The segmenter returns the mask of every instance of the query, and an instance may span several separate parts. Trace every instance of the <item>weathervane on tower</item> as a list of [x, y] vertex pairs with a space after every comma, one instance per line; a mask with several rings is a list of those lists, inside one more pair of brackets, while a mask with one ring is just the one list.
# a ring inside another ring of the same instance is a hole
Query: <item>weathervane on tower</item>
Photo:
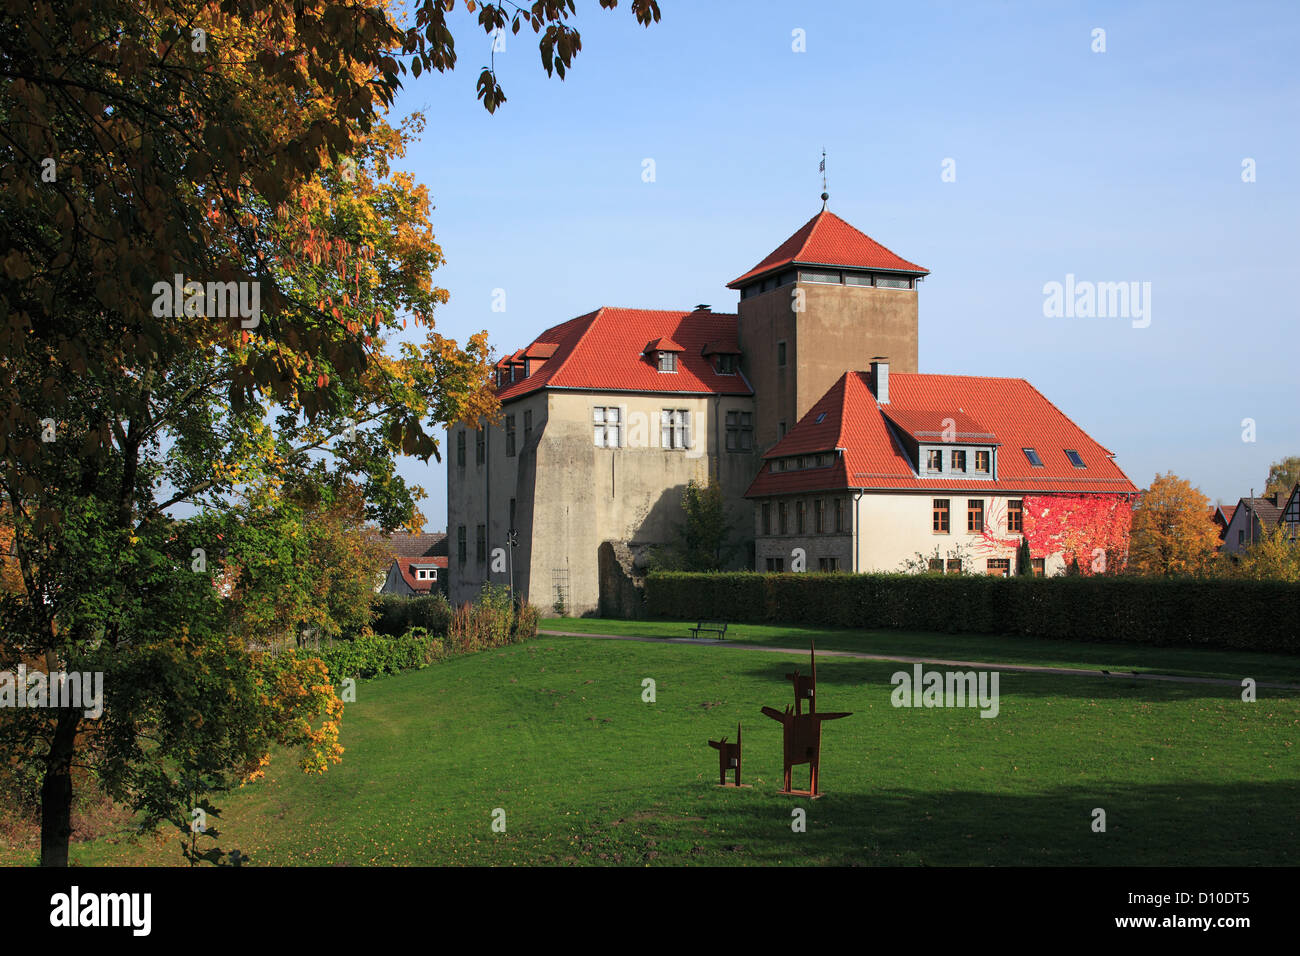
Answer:
[[829, 196], [827, 189], [826, 172], [826, 152], [823, 147], [822, 158], [820, 164], [819, 170], [822, 174], [823, 182], [823, 190], [821, 197], [824, 210]]

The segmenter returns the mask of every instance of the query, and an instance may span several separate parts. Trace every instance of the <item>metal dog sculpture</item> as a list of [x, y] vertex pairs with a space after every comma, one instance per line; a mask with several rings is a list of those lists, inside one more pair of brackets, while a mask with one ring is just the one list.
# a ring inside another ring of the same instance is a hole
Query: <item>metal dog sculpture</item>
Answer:
[[[725, 736], [719, 741], [708, 741], [709, 745], [719, 751], [719, 773], [720, 779], [719, 786], [725, 787], [730, 786], [741, 787], [741, 725], [738, 721], [737, 734], [737, 741], [733, 744], [728, 742]], [[728, 784], [726, 778], [728, 769], [734, 770], [734, 784]]]

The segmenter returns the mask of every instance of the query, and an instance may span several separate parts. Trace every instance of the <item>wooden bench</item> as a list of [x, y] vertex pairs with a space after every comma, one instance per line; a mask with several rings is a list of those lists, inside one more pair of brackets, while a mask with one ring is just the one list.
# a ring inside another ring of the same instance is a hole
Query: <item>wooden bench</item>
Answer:
[[691, 629], [693, 638], [698, 638], [701, 631], [706, 631], [716, 633], [720, 639], [725, 639], [728, 623], [719, 621], [699, 621], [696, 627]]

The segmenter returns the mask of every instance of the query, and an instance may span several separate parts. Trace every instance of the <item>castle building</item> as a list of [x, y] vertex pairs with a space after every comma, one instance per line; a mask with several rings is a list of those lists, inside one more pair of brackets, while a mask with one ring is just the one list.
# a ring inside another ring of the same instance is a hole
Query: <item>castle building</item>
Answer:
[[1024, 380], [924, 374], [918, 368], [918, 286], [927, 274], [824, 208], [758, 264], [727, 285], [741, 295], [736, 313], [601, 308], [546, 330], [495, 366], [502, 421], [479, 429], [456, 425], [448, 433], [448, 579], [452, 601], [471, 600], [484, 582], [507, 584], [543, 610], [613, 614], [628, 611], [630, 582], [654, 548], [671, 540], [683, 519], [681, 497], [688, 482], [717, 478], [740, 543], [740, 566], [763, 571], [897, 571], [905, 568], [1011, 574], [1020, 538], [1029, 539], [1037, 573], [1057, 573], [1074, 557], [1094, 571], [1126, 550], [1129, 503], [1137, 491], [1106, 451]]

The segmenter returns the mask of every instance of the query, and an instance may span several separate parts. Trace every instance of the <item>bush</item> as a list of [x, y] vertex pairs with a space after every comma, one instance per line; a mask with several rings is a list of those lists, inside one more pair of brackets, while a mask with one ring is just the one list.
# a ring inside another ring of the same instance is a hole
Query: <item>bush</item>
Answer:
[[452, 609], [445, 595], [440, 592], [430, 596], [407, 599], [409, 607], [407, 621], [408, 627], [420, 627], [437, 636], [445, 636], [448, 632], [452, 615]]
[[[476, 604], [467, 603], [453, 610], [441, 594], [425, 598], [382, 597], [375, 601], [376, 628], [312, 653], [325, 663], [336, 686], [343, 678], [364, 679], [412, 668], [421, 668], [441, 660], [451, 653], [467, 653], [519, 642], [536, 637], [540, 613], [535, 606], [512, 602], [506, 589], [487, 586]], [[408, 620], [430, 623], [407, 624], [398, 636], [380, 628], [393, 628]]]
[[676, 619], [718, 619], [732, 622], [898, 629], [951, 633], [1007, 634], [1076, 641], [1141, 643], [1157, 646], [1201, 646], [1300, 654], [1300, 585], [1283, 582], [1225, 579], [1069, 575], [1055, 578], [941, 575], [810, 573], [792, 574], [651, 572], [646, 581], [646, 604], [649, 617]]
[[392, 637], [373, 633], [360, 635], [352, 640], [340, 642], [314, 653], [325, 663], [333, 680], [338, 681], [344, 678], [364, 679], [412, 668], [421, 668], [440, 659], [444, 651], [444, 639], [431, 635], [425, 628], [413, 628], [401, 637]]
[[441, 592], [430, 596], [404, 597], [397, 595], [383, 595], [376, 598], [372, 604], [373, 616], [372, 628], [377, 633], [393, 637], [400, 637], [413, 627], [422, 627], [437, 636], [446, 636], [452, 618], [452, 609], [446, 597]]
[[532, 620], [531, 633], [521, 634], [518, 607], [512, 602], [508, 589], [499, 586], [484, 585], [479, 599], [475, 604], [464, 603], [452, 613], [448, 634], [448, 644], [459, 652], [470, 652], [504, 645], [535, 636], [537, 610], [526, 605], [521, 606]]
[[540, 618], [540, 610], [533, 605], [518, 603], [515, 609], [514, 624], [512, 630], [512, 642], [519, 643], [536, 637]]

